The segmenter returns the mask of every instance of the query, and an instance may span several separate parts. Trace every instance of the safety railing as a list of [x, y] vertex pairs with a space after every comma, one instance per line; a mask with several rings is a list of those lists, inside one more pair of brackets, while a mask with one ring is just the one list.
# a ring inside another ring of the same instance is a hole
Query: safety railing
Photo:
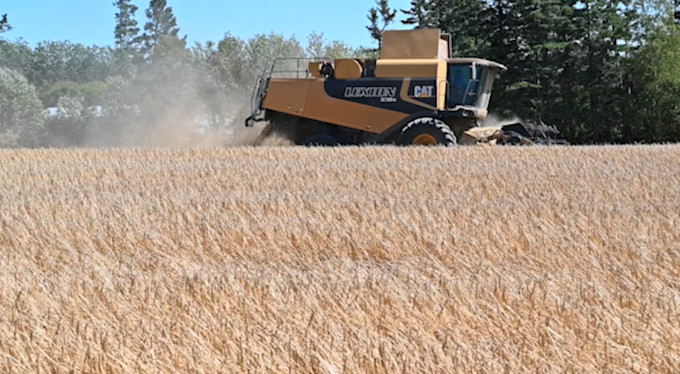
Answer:
[[270, 76], [273, 78], [294, 78], [298, 79], [303, 78], [308, 78], [312, 77], [312, 73], [308, 69], [309, 63], [313, 62], [332, 61], [331, 59], [320, 57], [316, 58], [278, 58], [274, 60], [270, 72]]

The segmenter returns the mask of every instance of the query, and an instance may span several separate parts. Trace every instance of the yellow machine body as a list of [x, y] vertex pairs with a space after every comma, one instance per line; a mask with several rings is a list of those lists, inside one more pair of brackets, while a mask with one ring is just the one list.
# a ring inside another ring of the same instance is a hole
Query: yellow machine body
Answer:
[[[498, 74], [506, 70], [504, 66], [494, 62], [473, 58], [450, 58], [450, 36], [438, 30], [385, 31], [380, 59], [357, 59], [353, 58], [308, 60], [303, 64], [297, 59], [293, 70], [297, 75], [278, 74], [277, 65], [285, 65], [278, 60], [271, 70], [260, 79], [256, 92], [253, 118], [263, 111], [268, 119], [291, 123], [300, 140], [320, 134], [328, 134], [345, 139], [352, 139], [347, 143], [380, 142], [393, 142], [413, 121], [426, 116], [447, 124], [453, 133], [459, 134], [476, 125], [476, 120], [485, 118], [493, 81]], [[428, 143], [430, 138], [421, 136], [418, 141]]]

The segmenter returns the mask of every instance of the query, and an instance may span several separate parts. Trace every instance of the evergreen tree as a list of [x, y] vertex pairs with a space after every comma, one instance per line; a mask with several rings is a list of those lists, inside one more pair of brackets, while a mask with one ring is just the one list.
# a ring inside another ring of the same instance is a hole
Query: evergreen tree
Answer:
[[11, 26], [9, 25], [8, 20], [7, 14], [3, 14], [5, 15], [0, 16], [0, 33], [4, 32], [5, 31], [11, 30]]
[[135, 130], [140, 138], [145, 139], [153, 138], [152, 134], [162, 128], [169, 133], [182, 127], [187, 128], [193, 126], [193, 121], [198, 113], [199, 107], [196, 102], [196, 85], [198, 72], [193, 62], [191, 53], [186, 47], [185, 38], [180, 39], [178, 35], [180, 30], [172, 8], [168, 6], [166, 0], [151, 0], [149, 6], [146, 11], [147, 21], [144, 27], [145, 32], [142, 37], [142, 52], [147, 62], [141, 66], [132, 83], [132, 87], [136, 88], [140, 97], [139, 109], [140, 125]]
[[573, 11], [572, 6], [576, 1], [542, 0], [521, 0], [517, 1], [496, 1], [490, 13], [490, 18], [486, 22], [491, 39], [488, 57], [508, 65], [511, 69], [499, 85], [502, 90], [499, 95], [504, 109], [519, 108], [513, 111], [522, 117], [543, 120], [545, 114], [555, 110], [554, 105], [556, 100], [561, 100], [559, 76], [569, 58], [570, 47], [574, 40]]
[[625, 102], [624, 71], [624, 59], [630, 47], [625, 42], [631, 40], [631, 15], [624, 12], [628, 2], [615, 2], [600, 0], [578, 2], [575, 7], [580, 21], [580, 54], [570, 62], [580, 68], [580, 74], [574, 75], [585, 94], [578, 106], [577, 116], [584, 127], [580, 134], [568, 134], [582, 141], [591, 142], [612, 142], [619, 141], [621, 134], [621, 124], [624, 120], [621, 109]]
[[481, 32], [482, 15], [484, 10], [484, 2], [477, 0], [412, 0], [411, 9], [401, 11], [409, 17], [401, 23], [412, 25], [416, 28], [437, 28], [452, 35], [452, 48], [453, 54], [458, 56], [479, 55], [485, 43], [485, 39]]
[[493, 99], [495, 107], [515, 114], [525, 119], [540, 120], [556, 125], [572, 142], [592, 142], [615, 141], [620, 138], [623, 116], [622, 106], [625, 102], [624, 71], [623, 61], [632, 46], [631, 23], [635, 16], [627, 10], [630, 2], [537, 0], [495, 0], [490, 2], [484, 16], [484, 28], [490, 43], [484, 57], [506, 64], [510, 69], [496, 87]]
[[137, 5], [132, 4], [130, 0], [117, 0], [113, 5], [117, 7], [118, 11], [115, 15], [116, 25], [114, 33], [115, 39], [115, 47], [124, 50], [129, 50], [136, 47], [139, 42], [139, 35], [140, 29], [134, 15], [138, 9]]
[[139, 8], [130, 2], [132, 0], [117, 0], [113, 5], [117, 7], [118, 11], [115, 15], [116, 25], [114, 32], [115, 41], [114, 62], [116, 66], [116, 71], [123, 75], [128, 75], [131, 71], [135, 64], [141, 57], [140, 47], [141, 39], [139, 35], [140, 29], [134, 15]]
[[408, 16], [408, 18], [402, 21], [403, 24], [412, 25], [417, 29], [423, 28], [427, 28], [428, 26], [429, 11], [428, 6], [428, 0], [411, 0], [411, 9], [401, 9], [401, 12]]
[[382, 42], [383, 34], [388, 25], [393, 22], [396, 17], [397, 11], [391, 9], [388, 3], [388, 0], [376, 0], [377, 7], [371, 8], [369, 11], [368, 19], [371, 24], [365, 28], [370, 32], [372, 38], [378, 42], [378, 49], [382, 49]]
[[177, 21], [173, 13], [172, 7], [167, 6], [166, 0], [151, 0], [149, 7], [146, 11], [147, 22], [144, 27], [145, 32], [142, 37], [142, 50], [147, 59], [151, 62], [158, 51], [158, 47], [165, 42], [176, 46], [184, 43], [177, 43], [185, 39], [180, 40], [178, 36], [180, 28], [177, 25]]

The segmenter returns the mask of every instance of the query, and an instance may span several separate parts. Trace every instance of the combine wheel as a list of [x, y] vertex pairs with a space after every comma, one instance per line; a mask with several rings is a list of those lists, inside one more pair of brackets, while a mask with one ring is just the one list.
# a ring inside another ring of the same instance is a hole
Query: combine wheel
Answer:
[[457, 144], [456, 138], [449, 126], [440, 120], [427, 117], [414, 120], [404, 127], [398, 141], [398, 145], [415, 145], [444, 146], [451, 147]]

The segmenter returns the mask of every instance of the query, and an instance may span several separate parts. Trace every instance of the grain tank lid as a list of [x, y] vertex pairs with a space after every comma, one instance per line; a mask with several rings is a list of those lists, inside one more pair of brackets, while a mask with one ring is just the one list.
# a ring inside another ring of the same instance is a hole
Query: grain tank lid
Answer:
[[505, 72], [508, 70], [506, 66], [495, 62], [483, 59], [475, 58], [452, 58], [447, 60], [448, 64], [464, 65], [468, 65], [474, 63], [478, 65], [489, 67], [491, 69], [495, 70], [500, 73]]
[[442, 32], [438, 29], [417, 29], [413, 30], [387, 30], [383, 34], [380, 59], [446, 59], [450, 57], [450, 35]]

